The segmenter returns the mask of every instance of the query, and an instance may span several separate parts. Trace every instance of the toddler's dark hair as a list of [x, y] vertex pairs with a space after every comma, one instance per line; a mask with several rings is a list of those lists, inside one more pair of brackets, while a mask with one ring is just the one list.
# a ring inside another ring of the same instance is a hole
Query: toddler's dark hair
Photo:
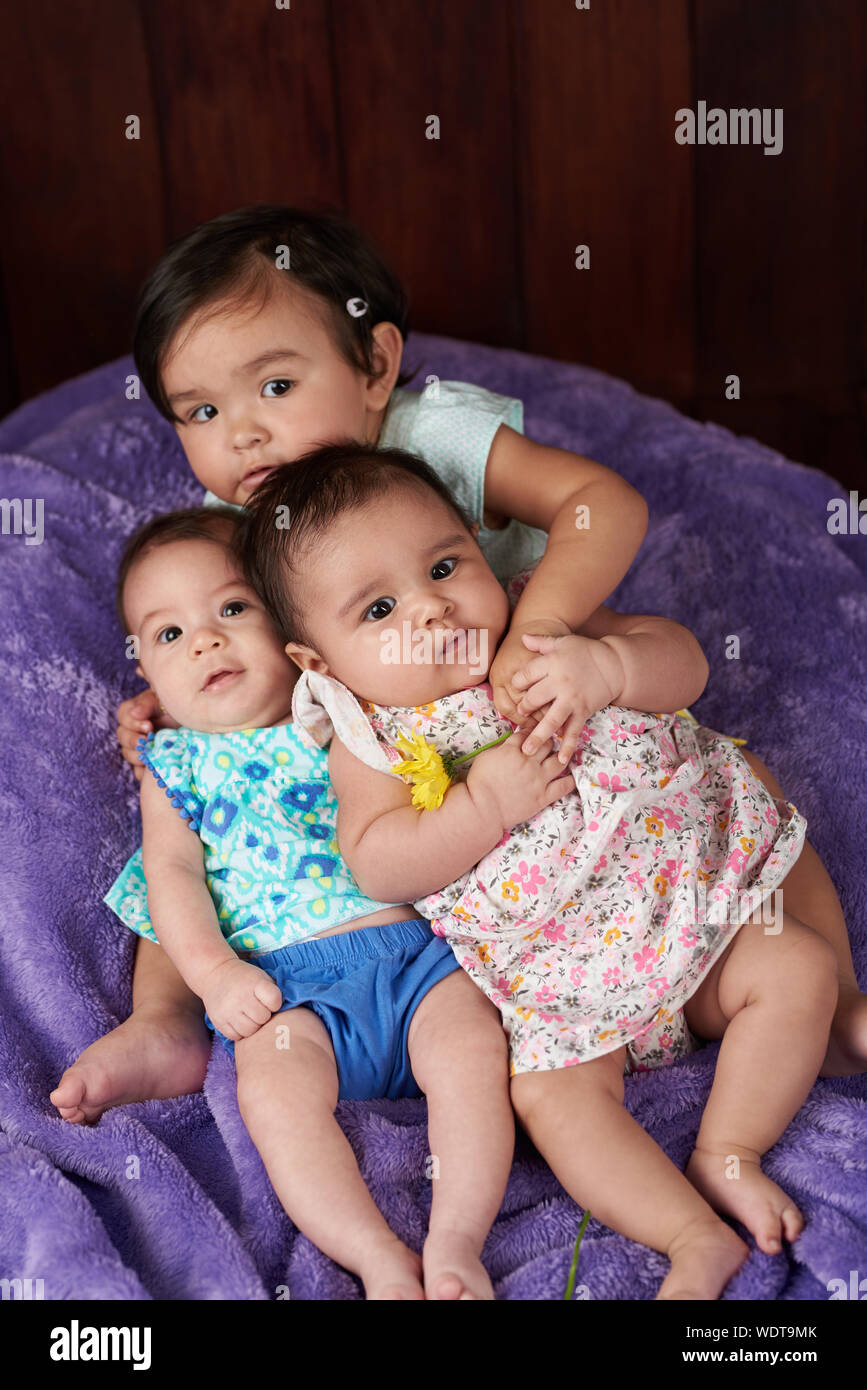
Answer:
[[127, 542], [120, 561], [115, 599], [116, 610], [124, 632], [129, 632], [123, 601], [125, 585], [133, 565], [153, 549], [173, 542], [185, 540], [205, 540], [223, 544], [243, 567], [241, 536], [247, 520], [244, 514], [224, 505], [215, 505], [177, 510], [154, 517], [131, 536]]
[[402, 487], [416, 493], [431, 490], [447, 505], [462, 527], [469, 530], [472, 520], [437, 474], [419, 458], [398, 448], [377, 448], [350, 440], [323, 446], [276, 470], [260, 485], [244, 507], [251, 520], [239, 537], [245, 571], [262, 599], [285, 642], [292, 641], [316, 648], [293, 594], [292, 578], [315, 563], [310, 548], [339, 516]]
[[[225, 213], [201, 225], [169, 247], [143, 286], [138, 299], [133, 334], [133, 351], [137, 371], [153, 403], [165, 418], [175, 424], [180, 419], [169, 403], [161, 379], [161, 362], [181, 324], [194, 312], [218, 301], [239, 305], [258, 292], [264, 301], [277, 275], [286, 275], [327, 302], [335, 345], [345, 360], [369, 376], [374, 376], [372, 327], [382, 321], [394, 322], [405, 340], [409, 330], [409, 301], [399, 281], [358, 228], [343, 214], [331, 209], [316, 211], [275, 204], [257, 204]], [[367, 303], [367, 312], [356, 318], [348, 312], [346, 302], [357, 297]], [[289, 247], [289, 270], [276, 267], [277, 247]], [[404, 386], [416, 373], [400, 374], [395, 385]]]

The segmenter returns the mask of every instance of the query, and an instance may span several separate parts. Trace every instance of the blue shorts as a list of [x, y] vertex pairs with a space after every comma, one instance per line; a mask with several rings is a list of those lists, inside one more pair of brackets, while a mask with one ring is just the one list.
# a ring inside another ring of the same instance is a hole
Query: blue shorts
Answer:
[[[337, 1066], [340, 1099], [417, 1098], [422, 1094], [411, 1071], [407, 1049], [407, 1032], [416, 1007], [432, 987], [460, 966], [447, 942], [433, 933], [428, 920], [414, 919], [372, 926], [296, 943], [248, 959], [272, 977], [283, 992], [283, 1010], [305, 1005], [320, 1017], [328, 1030]], [[206, 1022], [230, 1053], [234, 1054], [234, 1043], [221, 1034], [206, 1015]]]

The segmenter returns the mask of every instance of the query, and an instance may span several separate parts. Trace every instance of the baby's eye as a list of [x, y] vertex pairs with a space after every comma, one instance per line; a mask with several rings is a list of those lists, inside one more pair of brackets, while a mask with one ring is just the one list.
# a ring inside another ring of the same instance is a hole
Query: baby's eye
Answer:
[[239, 600], [229, 601], [224, 604], [221, 610], [221, 616], [229, 617], [234, 616], [238, 613], [243, 611], [249, 606], [246, 602]]
[[[189, 417], [189, 421], [197, 423], [206, 423], [215, 417], [218, 412], [213, 405], [206, 403], [195, 409]], [[198, 418], [200, 411], [210, 411], [214, 413], [209, 415], [202, 419]]]
[[363, 621], [371, 620], [376, 621], [388, 616], [393, 610], [395, 602], [392, 598], [380, 598], [370, 605], [363, 616]]
[[[435, 579], [440, 579], [448, 577], [452, 574], [457, 563], [457, 559], [449, 557], [436, 563], [431, 570], [431, 576]], [[437, 571], [445, 569], [445, 573], [437, 573]]]
[[276, 396], [283, 396], [295, 383], [288, 379], [273, 379], [263, 385], [263, 393], [267, 392], [268, 387], [283, 388], [276, 391]]
[[175, 639], [169, 636], [169, 634], [176, 634], [181, 635], [181, 629], [176, 626], [170, 626], [163, 629], [157, 634], [156, 641], [159, 643], [168, 644]]

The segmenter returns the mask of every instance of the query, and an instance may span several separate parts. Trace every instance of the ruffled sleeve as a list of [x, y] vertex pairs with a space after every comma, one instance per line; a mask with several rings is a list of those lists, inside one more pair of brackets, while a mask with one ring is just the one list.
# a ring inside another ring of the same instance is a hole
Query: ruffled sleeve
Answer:
[[103, 899], [124, 924], [136, 933], [159, 944], [149, 916], [146, 883], [143, 867], [142, 852], [140, 847], [129, 860]]
[[139, 759], [152, 773], [179, 814], [197, 833], [200, 827], [205, 803], [196, 790], [193, 777], [191, 740], [196, 738], [194, 731], [182, 729], [162, 730], [139, 739], [137, 746]]
[[343, 744], [362, 761], [379, 771], [390, 772], [390, 762], [358, 700], [341, 682], [320, 672], [304, 670], [293, 689], [292, 705], [293, 725], [299, 736], [310, 747], [326, 747], [335, 731]]

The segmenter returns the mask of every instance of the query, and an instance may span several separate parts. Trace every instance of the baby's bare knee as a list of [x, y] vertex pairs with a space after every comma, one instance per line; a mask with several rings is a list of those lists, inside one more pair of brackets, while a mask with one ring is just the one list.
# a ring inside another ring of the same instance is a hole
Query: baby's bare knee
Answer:
[[811, 928], [786, 918], [780, 938], [781, 950], [769, 982], [773, 986], [790, 994], [792, 1003], [803, 1005], [809, 1003], [816, 1008], [826, 1004], [832, 1008], [836, 1005], [839, 984], [837, 955], [831, 944]]
[[534, 1117], [540, 1106], [548, 1105], [559, 1095], [568, 1094], [570, 1105], [572, 1100], [585, 1106], [595, 1101], [612, 1100], [621, 1105], [625, 1095], [623, 1072], [624, 1049], [620, 1048], [614, 1053], [582, 1063], [553, 1070], [518, 1073], [511, 1077], [510, 1088], [513, 1108], [525, 1127], [530, 1128]]
[[431, 1008], [420, 1026], [410, 1036], [408, 1043], [410, 1063], [418, 1085], [425, 1093], [441, 1091], [444, 1085], [465, 1085], [470, 1078], [473, 1083], [487, 1086], [505, 1084], [508, 1078], [508, 1041], [499, 1013], [473, 985], [477, 998], [470, 998], [464, 1010], [451, 1013]]
[[301, 1019], [300, 1010], [275, 1016], [256, 1035], [235, 1045], [238, 1108], [247, 1128], [252, 1131], [272, 1114], [275, 1104], [291, 1105], [297, 1115], [327, 1107], [333, 1110], [337, 1102], [339, 1084], [333, 1050], [323, 1026], [320, 1037], [317, 1026], [321, 1022], [315, 1017]]

